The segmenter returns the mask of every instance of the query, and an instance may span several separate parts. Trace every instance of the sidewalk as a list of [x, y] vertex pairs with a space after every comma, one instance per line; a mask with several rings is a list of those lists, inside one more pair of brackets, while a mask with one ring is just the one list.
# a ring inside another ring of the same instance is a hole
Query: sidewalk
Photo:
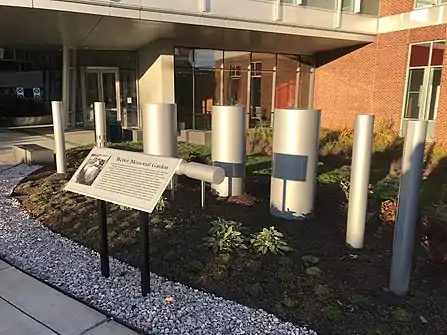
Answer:
[[[102, 314], [67, 296], [0, 260], [0, 335], [137, 335], [137, 333], [112, 321]], [[35, 134], [28, 134], [17, 131], [13, 131], [6, 129], [0, 129], [0, 172], [15, 165], [12, 147], [16, 144], [35, 143], [51, 149], [54, 149], [54, 141], [51, 133]], [[94, 139], [92, 131], [76, 131], [71, 133], [66, 133], [67, 148], [85, 144], [92, 143]]]
[[9, 335], [137, 335], [137, 333], [114, 322], [109, 320], [106, 316], [59, 292], [39, 281], [29, 276], [0, 260], [0, 334]]
[[[27, 144], [31, 143], [40, 145], [47, 148], [54, 150], [54, 138], [51, 127], [45, 128], [27, 128], [10, 130], [12, 129], [0, 129], [0, 165], [3, 165], [15, 163], [13, 152], [13, 145], [22, 144]], [[91, 143], [94, 143], [94, 133], [90, 130], [76, 130], [74, 131], [66, 132], [65, 136], [66, 140], [66, 148], [68, 149], [73, 147]]]

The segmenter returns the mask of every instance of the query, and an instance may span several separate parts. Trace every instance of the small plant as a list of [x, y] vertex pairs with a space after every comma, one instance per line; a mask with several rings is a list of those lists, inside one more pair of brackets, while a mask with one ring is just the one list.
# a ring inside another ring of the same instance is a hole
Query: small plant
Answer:
[[348, 180], [344, 179], [340, 181], [340, 187], [344, 194], [347, 201], [349, 201], [350, 187], [350, 182]]
[[260, 284], [258, 283], [247, 283], [245, 286], [245, 291], [252, 297], [256, 297], [262, 294], [263, 290]]
[[397, 211], [398, 199], [396, 198], [397, 199], [383, 201], [381, 204], [380, 216], [379, 217], [381, 221], [385, 224], [394, 225], [397, 215]]
[[319, 284], [314, 287], [314, 292], [320, 300], [325, 300], [330, 297], [331, 293], [330, 289], [325, 285], [324, 285]]
[[299, 302], [296, 300], [288, 296], [285, 296], [282, 301], [281, 303], [286, 307], [291, 308], [295, 307]]
[[261, 232], [252, 235], [252, 239], [250, 241], [256, 251], [262, 254], [266, 254], [268, 251], [274, 254], [286, 252], [292, 250], [283, 239], [283, 234], [278, 231], [273, 226], [268, 229], [264, 228]]
[[402, 308], [397, 308], [392, 310], [391, 315], [392, 319], [396, 322], [401, 323], [407, 323], [411, 322], [412, 317], [411, 313]]
[[161, 196], [155, 207], [155, 210], [158, 212], [162, 213], [169, 205], [169, 204], [166, 197]]
[[40, 196], [37, 194], [33, 194], [31, 195], [30, 195], [28, 199], [29, 201], [34, 203], [39, 201], [40, 200]]
[[227, 221], [223, 219], [219, 218], [212, 222], [212, 226], [209, 232], [211, 236], [204, 238], [205, 245], [210, 248], [216, 253], [229, 253], [234, 251], [238, 249], [248, 249], [245, 243], [245, 239], [242, 233], [242, 228], [241, 224], [233, 221]]
[[319, 263], [320, 261], [320, 259], [318, 257], [310, 255], [306, 255], [302, 257], [302, 260], [304, 264], [306, 267], [310, 267], [315, 265]]
[[339, 321], [342, 317], [342, 312], [338, 306], [332, 305], [331, 306], [327, 306], [327, 307], [323, 309], [324, 314], [328, 320], [335, 322]]
[[317, 277], [321, 276], [322, 274], [322, 270], [318, 267], [314, 266], [306, 269], [306, 274], [310, 276]]

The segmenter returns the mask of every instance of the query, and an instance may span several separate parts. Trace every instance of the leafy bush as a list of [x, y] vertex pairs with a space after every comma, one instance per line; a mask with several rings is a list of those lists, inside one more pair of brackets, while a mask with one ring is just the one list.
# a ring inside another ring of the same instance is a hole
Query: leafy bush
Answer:
[[242, 233], [242, 228], [241, 224], [233, 221], [227, 221], [221, 218], [219, 218], [212, 222], [212, 226], [209, 232], [211, 236], [205, 238], [204, 240], [207, 247], [211, 248], [213, 252], [218, 253], [227, 253], [232, 252], [238, 249], [248, 249], [245, 243], [245, 239]]
[[323, 185], [335, 184], [339, 184], [342, 180], [349, 179], [350, 173], [350, 167], [346, 166], [344, 166], [344, 167], [320, 174], [317, 179], [318, 183], [318, 184]]
[[169, 205], [169, 204], [166, 197], [161, 196], [155, 207], [155, 210], [158, 212], [162, 213]]
[[292, 250], [283, 239], [283, 234], [278, 231], [272, 226], [269, 229], [265, 228], [260, 232], [252, 235], [252, 239], [250, 241], [252, 245], [256, 251], [262, 254], [266, 254], [268, 251], [274, 254], [286, 252]]
[[247, 146], [246, 144], [247, 153], [260, 153], [270, 155], [272, 154], [273, 132], [273, 129], [269, 127], [256, 127], [249, 130], [247, 134]]

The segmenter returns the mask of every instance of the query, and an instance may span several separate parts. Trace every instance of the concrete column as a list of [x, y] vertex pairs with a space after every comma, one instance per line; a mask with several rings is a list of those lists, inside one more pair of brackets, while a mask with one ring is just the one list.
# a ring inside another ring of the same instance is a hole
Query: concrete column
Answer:
[[52, 101], [52, 110], [53, 126], [55, 146], [56, 164], [56, 169], [57, 173], [66, 173], [67, 167], [66, 158], [65, 137], [64, 132], [65, 132], [63, 124], [63, 109], [61, 101]]
[[106, 147], [107, 143], [107, 133], [106, 118], [105, 103], [103, 102], [95, 102], [94, 104], [95, 118], [95, 137], [96, 143], [98, 147]]
[[374, 123], [374, 115], [357, 115], [355, 121], [353, 154], [352, 156], [348, 214], [347, 223], [346, 243], [351, 247], [357, 249], [363, 248], [369, 188], [370, 172]]
[[68, 46], [64, 45], [62, 55], [62, 94], [63, 118], [62, 122], [64, 129], [68, 129], [68, 116], [69, 104], [70, 82], [69, 78], [70, 66], [70, 50]]
[[150, 103], [167, 103], [171, 104], [175, 102], [174, 69], [174, 47], [171, 41], [157, 41], [138, 51], [138, 73], [139, 71], [138, 82], [139, 97], [140, 107]]
[[305, 219], [312, 215], [314, 204], [317, 172], [319, 143], [319, 135], [321, 111], [317, 110], [291, 109], [276, 109], [274, 114], [273, 155], [270, 200], [270, 210], [272, 215], [292, 220]]
[[225, 178], [223, 182], [219, 184], [212, 184], [212, 188], [222, 197], [228, 197], [241, 195], [244, 191], [245, 175], [246, 149], [246, 111], [244, 107], [240, 106], [213, 106], [212, 113], [212, 157], [213, 165], [220, 167], [225, 171]]
[[402, 161], [402, 168], [399, 191], [397, 215], [394, 233], [392, 263], [390, 279], [390, 290], [398, 295], [404, 296], [408, 293], [412, 263], [412, 259], [415, 240], [415, 233], [418, 215], [419, 197], [420, 185], [422, 177], [424, 154], [428, 121], [416, 120], [410, 120], [408, 124], [405, 139]]

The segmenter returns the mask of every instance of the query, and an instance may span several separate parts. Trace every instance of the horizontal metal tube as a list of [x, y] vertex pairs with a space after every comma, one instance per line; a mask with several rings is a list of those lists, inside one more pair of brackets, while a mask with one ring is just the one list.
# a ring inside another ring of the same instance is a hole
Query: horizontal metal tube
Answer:
[[179, 166], [176, 172], [177, 175], [185, 175], [190, 178], [203, 181], [214, 184], [221, 184], [225, 178], [225, 172], [222, 168], [208, 165], [191, 162], [182, 161]]

